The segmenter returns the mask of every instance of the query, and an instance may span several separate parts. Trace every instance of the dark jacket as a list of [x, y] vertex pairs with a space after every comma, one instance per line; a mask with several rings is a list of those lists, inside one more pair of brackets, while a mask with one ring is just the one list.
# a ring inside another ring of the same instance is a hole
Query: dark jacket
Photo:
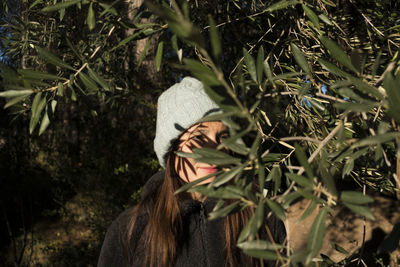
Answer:
[[[225, 266], [224, 245], [225, 245], [224, 226], [224, 219], [219, 219], [210, 221], [206, 218], [215, 205], [215, 201], [211, 199], [206, 199], [203, 203], [195, 200], [185, 200], [180, 205], [183, 228], [183, 241], [179, 243], [176, 260], [174, 266], [191, 267], [203, 267], [210, 266], [221, 267]], [[132, 214], [133, 208], [131, 208], [121, 214], [111, 225], [107, 231], [98, 262], [98, 267], [123, 266], [141, 266], [144, 259], [144, 252], [142, 247], [137, 244], [144, 230], [147, 223], [147, 216], [139, 213], [132, 236], [131, 240], [128, 240], [128, 227]], [[273, 216], [268, 219], [268, 224], [274, 237], [274, 242], [283, 243], [286, 233], [283, 223]], [[163, 180], [164, 172], [160, 172], [153, 176], [145, 185], [142, 192], [142, 199], [149, 194], [156, 193]], [[265, 262], [265, 266], [275, 266], [275, 262]], [[132, 248], [136, 248], [132, 253]], [[131, 257], [132, 261], [128, 261]]]

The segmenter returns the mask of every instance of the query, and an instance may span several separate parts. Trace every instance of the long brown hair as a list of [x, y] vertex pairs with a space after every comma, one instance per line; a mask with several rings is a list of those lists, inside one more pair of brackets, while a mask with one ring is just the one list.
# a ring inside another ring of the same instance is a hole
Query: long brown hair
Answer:
[[[141, 200], [134, 211], [130, 225], [128, 234], [129, 240], [131, 239], [135, 224], [137, 218], [140, 210], [144, 209], [148, 215], [148, 222], [145, 230], [142, 235], [141, 239], [136, 242], [142, 242], [145, 251], [145, 256], [143, 266], [157, 267], [162, 266], [174, 266], [178, 243], [181, 237], [182, 229], [182, 222], [179, 207], [179, 202], [183, 200], [192, 197], [187, 193], [175, 194], [173, 193], [185, 183], [178, 175], [175, 170], [175, 155], [173, 148], [168, 154], [164, 180], [158, 192], [154, 194], [150, 194], [147, 198]], [[236, 246], [236, 241], [239, 233], [249, 220], [253, 213], [253, 209], [247, 208], [243, 210], [227, 216], [224, 223], [226, 244], [225, 247], [226, 266], [232, 267], [238, 265], [240, 261], [239, 250]], [[255, 261], [251, 257], [245, 256], [245, 260], [248, 266], [254, 266]], [[176, 146], [171, 147], [176, 149]], [[134, 255], [134, 253], [129, 254]]]

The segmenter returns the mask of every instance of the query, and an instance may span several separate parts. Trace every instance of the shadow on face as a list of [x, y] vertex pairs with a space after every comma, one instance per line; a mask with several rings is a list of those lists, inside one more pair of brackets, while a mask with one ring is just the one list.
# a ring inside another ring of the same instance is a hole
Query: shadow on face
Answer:
[[[189, 153], [193, 153], [194, 148], [209, 148], [214, 149], [221, 143], [223, 139], [228, 137], [229, 133], [227, 126], [219, 121], [213, 121], [211, 122], [203, 122], [192, 126], [183, 133], [179, 139], [178, 151]], [[176, 173], [186, 182], [192, 182], [205, 176], [214, 173], [218, 171], [218, 167], [216, 165], [212, 165], [205, 163], [197, 162], [192, 158], [185, 158], [177, 156], [174, 164]], [[209, 183], [213, 181], [215, 177], [212, 177], [200, 183], [201, 184]]]

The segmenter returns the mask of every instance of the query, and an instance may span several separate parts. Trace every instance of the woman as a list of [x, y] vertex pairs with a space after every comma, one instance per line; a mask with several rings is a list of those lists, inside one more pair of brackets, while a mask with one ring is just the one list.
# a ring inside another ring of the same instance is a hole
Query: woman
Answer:
[[[216, 166], [198, 162], [191, 158], [183, 158], [176, 155], [176, 151], [191, 153], [194, 147], [202, 147], [215, 148], [228, 133], [227, 127], [221, 121], [213, 121], [197, 123], [200, 119], [208, 115], [221, 112], [217, 105], [207, 96], [201, 83], [192, 77], [187, 77], [167, 90], [159, 97], [158, 104], [156, 135], [154, 142], [155, 151], [161, 166], [166, 169], [151, 177], [142, 190], [142, 199], [137, 206], [122, 213], [112, 224], [107, 232], [100, 255], [98, 266], [207, 266], [258, 266], [260, 261], [249, 257], [242, 253], [236, 246], [236, 240], [241, 230], [253, 214], [253, 210], [248, 208], [230, 215], [224, 218], [211, 221], [207, 220], [207, 216], [212, 210], [216, 203], [215, 199], [205, 198], [198, 194], [183, 193], [175, 195], [174, 192], [183, 185], [218, 171]], [[282, 243], [285, 237], [285, 230], [282, 222], [271, 216], [266, 223], [273, 234], [273, 242]], [[275, 266], [274, 262], [263, 262], [264, 266]], [[200, 183], [209, 183], [216, 177], [212, 177]]]

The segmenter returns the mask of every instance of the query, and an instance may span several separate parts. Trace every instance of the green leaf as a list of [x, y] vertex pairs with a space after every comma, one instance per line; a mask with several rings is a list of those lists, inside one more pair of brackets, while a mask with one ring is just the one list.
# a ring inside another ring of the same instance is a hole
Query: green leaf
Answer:
[[295, 5], [299, 3], [297, 0], [282, 0], [270, 6], [266, 9], [267, 12], [271, 12], [287, 8], [290, 5]]
[[99, 3], [100, 6], [103, 7], [104, 10], [100, 13], [99, 17], [105, 16], [104, 15], [104, 14], [109, 13], [110, 13], [115, 16], [119, 15], [118, 14], [118, 13], [115, 8], [113, 8], [114, 5], [120, 1], [118, 0], [114, 1], [111, 5], [104, 3]]
[[33, 90], [29, 89], [30, 90], [26, 89], [28, 90], [10, 90], [2, 92], [0, 92], [0, 97], [11, 98], [24, 96], [24, 97], [28, 96], [33, 93]]
[[307, 175], [311, 181], [314, 177], [313, 171], [309, 163], [308, 162], [306, 155], [303, 149], [300, 145], [296, 144], [295, 145], [295, 152], [296, 156], [300, 163], [305, 169]]
[[301, 194], [299, 192], [295, 191], [293, 192], [292, 192], [283, 197], [283, 200], [282, 205], [284, 209], [287, 209], [293, 201], [294, 201], [301, 197]]
[[237, 248], [238, 247], [244, 250], [272, 250], [279, 249], [283, 248], [283, 246], [279, 244], [274, 244], [268, 241], [264, 240], [251, 240], [253, 241], [248, 241], [237, 244]]
[[375, 220], [374, 216], [368, 207], [364, 206], [357, 205], [348, 203], [347, 202], [343, 202], [344, 205], [354, 212], [363, 216], [371, 220]]
[[265, 61], [264, 55], [264, 51], [263, 46], [260, 46], [259, 51], [258, 49], [257, 60], [257, 67], [256, 71], [257, 75], [257, 80], [258, 84], [261, 84], [262, 82], [264, 67], [264, 59]]
[[367, 102], [361, 103], [355, 103], [350, 102], [346, 103], [334, 103], [334, 107], [338, 109], [349, 111], [358, 112], [367, 112], [376, 107], [379, 106], [379, 103], [371, 102], [373, 103], [365, 103]]
[[93, 2], [91, 2], [89, 6], [87, 17], [86, 21], [89, 29], [90, 31], [94, 29], [96, 25], [96, 21], [94, 12], [93, 7]]
[[320, 27], [318, 16], [315, 14], [313, 10], [312, 10], [304, 4], [302, 4], [302, 7], [305, 12], [306, 16], [308, 17], [315, 27], [319, 29]]
[[207, 157], [224, 158], [231, 158], [233, 157], [226, 153], [225, 152], [214, 149], [208, 148], [195, 148], [194, 150], [194, 154], [195, 153], [202, 156], [203, 157]]
[[196, 159], [196, 161], [210, 164], [219, 166], [223, 166], [233, 164], [240, 164], [241, 162], [241, 160], [237, 158], [229, 157], [231, 158], [222, 158], [216, 157], [218, 158], [210, 157], [204, 157]]
[[3, 108], [5, 109], [16, 104], [21, 101], [27, 98], [30, 94], [26, 95], [24, 95], [8, 99], [6, 104], [5, 104]]
[[340, 246], [336, 243], [332, 243], [332, 247], [337, 251], [343, 254], [347, 255], [350, 253], [344, 249], [344, 248]]
[[392, 231], [389, 234], [382, 242], [379, 246], [378, 249], [378, 253], [390, 253], [394, 251], [399, 247], [400, 237], [400, 222], [397, 222], [393, 227]]
[[184, 59], [183, 62], [185, 63], [185, 67], [192, 72], [193, 75], [203, 82], [204, 85], [213, 86], [218, 86], [222, 85], [221, 83], [216, 76], [214, 72], [203, 64], [196, 60], [190, 59]]
[[271, 69], [267, 60], [268, 59], [264, 60], [264, 66], [263, 64], [265, 74], [268, 80], [271, 84], [275, 84], [273, 82], [273, 78]]
[[328, 51], [330, 55], [340, 63], [355, 73], [358, 73], [357, 69], [355, 68], [351, 62], [350, 57], [333, 41], [327, 37], [320, 35], [319, 38], [324, 46]]
[[351, 172], [354, 168], [354, 160], [352, 159], [348, 159], [345, 164], [343, 168], [342, 175], [343, 178], [351, 173]]
[[266, 198], [267, 204], [272, 211], [279, 219], [283, 221], [286, 220], [286, 216], [285, 211], [282, 206], [278, 203], [272, 200]]
[[41, 92], [40, 92], [38, 93], [37, 93], [33, 101], [32, 106], [32, 111], [31, 109], [32, 114], [31, 116], [29, 130], [29, 131], [31, 135], [36, 126], [39, 121], [40, 117], [41, 114], [46, 105], [46, 97], [41, 98]]
[[219, 199], [240, 199], [242, 198], [242, 194], [238, 194], [237, 190], [232, 190], [232, 188], [228, 187], [229, 188], [223, 187], [216, 189], [213, 188], [208, 186], [198, 186], [192, 188], [187, 191], [190, 192], [197, 192], [204, 196], [206, 196]]
[[313, 213], [317, 206], [317, 202], [311, 200], [310, 204], [308, 206], [305, 211], [304, 211], [302, 215], [298, 220], [298, 222], [300, 222], [307, 218], [309, 216]]
[[244, 60], [247, 67], [247, 69], [250, 75], [253, 80], [253, 81], [257, 82], [257, 78], [256, 69], [255, 63], [253, 58], [244, 47], [243, 50]]
[[229, 214], [235, 209], [239, 207], [240, 203], [240, 201], [237, 201], [227, 206], [222, 208], [215, 211], [212, 211], [209, 215], [209, 220], [212, 220], [227, 216]]
[[[205, 90], [208, 96], [220, 107], [225, 111], [227, 112], [234, 111], [240, 113], [241, 111], [237, 106], [235, 102], [232, 97], [228, 94], [226, 89], [222, 86], [216, 86], [212, 88], [208, 85], [204, 85]], [[228, 122], [232, 121], [227, 118], [221, 120], [226, 124], [231, 128], [232, 128], [234, 124], [233, 122], [228, 124]]]
[[319, 212], [312, 225], [308, 239], [307, 245], [307, 249], [311, 250], [310, 251], [310, 257], [308, 261], [309, 262], [313, 257], [317, 255], [321, 248], [325, 231], [325, 224], [327, 212], [327, 208], [323, 207]]
[[243, 171], [244, 167], [243, 165], [239, 165], [241, 166], [237, 166], [226, 172], [216, 177], [214, 181], [211, 184], [212, 186], [217, 187], [224, 184], [228, 182], [232, 179], [238, 175]]
[[29, 7], [29, 9], [31, 9], [39, 4], [42, 4], [43, 2], [43, 0], [37, 0], [33, 2]]
[[218, 121], [225, 118], [235, 116], [235, 115], [240, 117], [241, 113], [238, 111], [232, 111], [228, 112], [224, 112], [220, 114], [217, 114], [209, 115], [203, 118], [196, 122], [203, 122], [214, 121]]
[[280, 188], [281, 186], [281, 180], [282, 172], [280, 167], [278, 166], [273, 166], [271, 171], [270, 172], [267, 177], [267, 181], [271, 181], [271, 179], [274, 183], [274, 193], [276, 194]]
[[64, 62], [56, 56], [44, 49], [38, 46], [35, 46], [36, 49], [40, 57], [41, 57], [47, 60], [47, 62], [54, 65], [59, 67], [64, 68], [71, 70], [74, 70], [74, 68]]
[[398, 132], [388, 132], [390, 133], [378, 134], [380, 135], [370, 136], [365, 138], [357, 142], [351, 146], [352, 149], [364, 146], [369, 146], [384, 143], [388, 142], [400, 137], [400, 133]]
[[137, 64], [136, 70], [138, 70], [146, 56], [152, 40], [152, 38], [148, 38], [148, 41], [147, 39], [146, 44], [143, 50], [143, 51], [140, 56], [139, 60]]
[[145, 33], [148, 35], [155, 33], [161, 30], [156, 30], [150, 29], [152, 30], [147, 29], [143, 29], [139, 31], [138, 31], [124, 39], [120, 42], [114, 47], [109, 51], [111, 52], [120, 47], [135, 39], [141, 35]]
[[71, 99], [72, 101], [76, 101], [77, 99], [75, 91], [72, 87], [70, 87], [71, 91]]
[[255, 224], [255, 220], [256, 214], [253, 214], [253, 215], [247, 223], [241, 232], [238, 238], [238, 239], [237, 243], [241, 243], [248, 238], [252, 231], [253, 232], [254, 232]]
[[59, 82], [57, 86], [57, 95], [62, 97], [64, 94], [64, 87], [63, 83]]
[[79, 77], [86, 88], [92, 91], [98, 91], [98, 88], [95, 82], [84, 73], [83, 72], [79, 72]]
[[311, 71], [308, 63], [302, 52], [300, 50], [295, 44], [291, 43], [290, 45], [295, 59], [296, 61], [299, 65], [307, 74], [311, 76]]
[[52, 80], [65, 79], [56, 75], [51, 74], [33, 70], [27, 69], [19, 69], [18, 72], [19, 73], [25, 78], [32, 79], [37, 79]]
[[92, 68], [87, 67], [88, 73], [91, 78], [96, 82], [106, 91], [110, 91], [110, 88], [108, 83], [99, 75], [91, 69]]
[[220, 57], [220, 56], [222, 52], [221, 45], [217, 28], [214, 20], [211, 15], [208, 15], [209, 22], [210, 28], [210, 37], [213, 54], [216, 60], [217, 59]]
[[164, 42], [162, 41], [161, 40], [158, 44], [158, 45], [155, 58], [156, 70], [158, 72], [160, 71], [161, 67], [163, 52]]
[[247, 250], [243, 250], [244, 253], [252, 257], [259, 258], [266, 260], [270, 260], [271, 261], [279, 259], [279, 258], [275, 251], [267, 250], [245, 249]]
[[309, 179], [301, 175], [299, 175], [292, 173], [285, 173], [286, 177], [294, 181], [301, 186], [306, 187], [312, 187], [313, 185], [312, 181]]
[[219, 172], [214, 173], [198, 179], [192, 182], [188, 183], [187, 183], [182, 186], [176, 191], [174, 193], [175, 195], [186, 191], [190, 189], [196, 185], [210, 178], [218, 175], [223, 173], [223, 171], [219, 171]]
[[51, 12], [56, 11], [62, 9], [64, 9], [68, 7], [76, 4], [81, 2], [81, 0], [69, 0], [62, 2], [61, 2], [51, 6], [46, 7], [42, 9], [42, 12]]
[[384, 98], [382, 94], [375, 88], [366, 83], [361, 80], [357, 78], [352, 77], [348, 77], [351, 82], [353, 83], [356, 88], [362, 92], [373, 95], [374, 96], [380, 100], [381, 100]]
[[384, 87], [386, 91], [388, 96], [389, 106], [389, 114], [393, 116], [397, 121], [400, 121], [400, 89], [399, 91], [400, 86], [399, 82], [396, 81], [391, 72], [387, 72], [384, 77]]
[[[218, 146], [219, 149], [223, 147], [227, 147], [230, 148], [234, 147], [233, 149], [235, 149], [235, 145], [244, 146], [242, 141], [241, 138], [251, 131], [251, 129], [250, 127], [236, 134], [235, 135], [223, 140], [222, 144]], [[248, 149], [247, 147], [242, 149], [248, 151]], [[241, 152], [240, 154], [242, 154]]]
[[324, 68], [330, 72], [338, 76], [347, 77], [348, 77], [351, 75], [346, 72], [340, 69], [335, 65], [327, 61], [320, 58], [319, 57], [318, 61], [321, 65]]
[[48, 114], [48, 109], [46, 105], [46, 108], [40, 124], [39, 132], [39, 136], [46, 130], [50, 123], [49, 117]]
[[322, 21], [328, 25], [332, 26], [333, 24], [331, 21], [325, 14], [322, 13], [319, 15], [318, 16]]
[[342, 191], [340, 197], [340, 199], [344, 202], [346, 202], [352, 204], [365, 204], [373, 202], [374, 200], [373, 198], [360, 192], [350, 191]]

